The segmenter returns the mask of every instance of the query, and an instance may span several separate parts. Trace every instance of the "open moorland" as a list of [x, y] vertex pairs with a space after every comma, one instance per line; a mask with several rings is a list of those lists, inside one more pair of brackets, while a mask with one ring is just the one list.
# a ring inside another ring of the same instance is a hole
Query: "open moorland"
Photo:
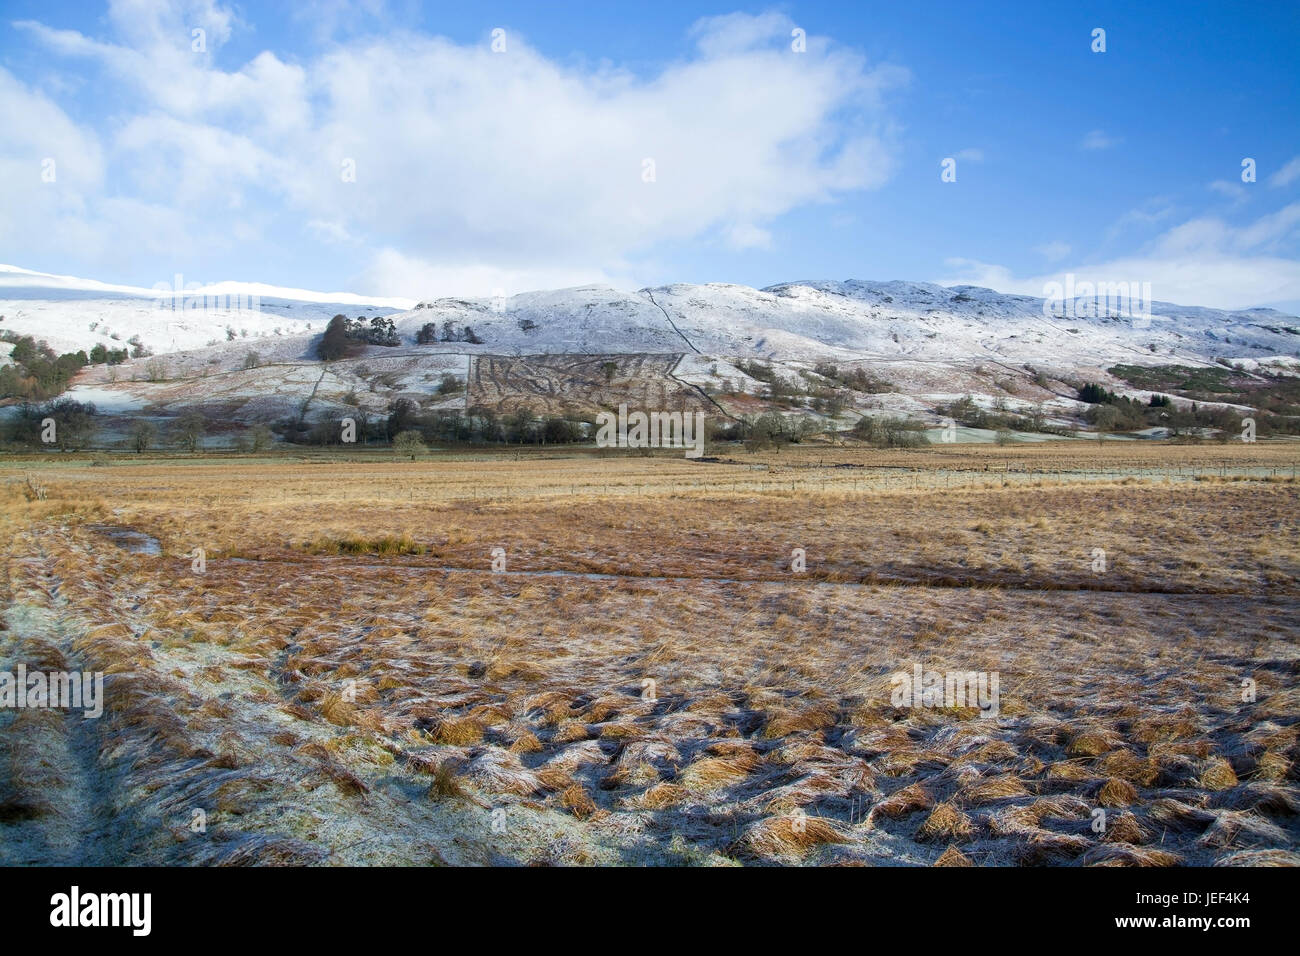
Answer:
[[[0, 669], [103, 671], [106, 708], [98, 720], [55, 709], [0, 710], [0, 864], [65, 863], [1135, 865], [1270, 865], [1300, 863], [1300, 647], [1300, 446], [1289, 442], [1220, 445], [1063, 441], [1012, 446], [954, 445], [898, 450], [803, 445], [754, 453], [720, 444], [703, 460], [582, 451], [439, 452], [412, 462], [360, 451], [255, 457], [38, 456], [0, 460]], [[996, 714], [966, 703], [899, 701], [894, 676], [923, 672], [998, 675]]]

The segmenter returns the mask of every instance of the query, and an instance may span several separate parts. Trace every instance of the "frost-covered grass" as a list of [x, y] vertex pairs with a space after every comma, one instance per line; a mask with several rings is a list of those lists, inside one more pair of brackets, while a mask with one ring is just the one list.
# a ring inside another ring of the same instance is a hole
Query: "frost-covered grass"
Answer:
[[[1094, 442], [1013, 448], [959, 446], [911, 451], [799, 447], [706, 464], [659, 458], [465, 456], [411, 464], [376, 457], [124, 463], [24, 463], [2, 469], [7, 656], [66, 661], [110, 674], [106, 718], [8, 725], [2, 756], [39, 749], [53, 761], [38, 771], [0, 760], [0, 845], [19, 855], [53, 845], [64, 862], [172, 862], [515, 863], [1234, 864], [1297, 861], [1295, 623], [1300, 605], [1300, 503], [1288, 470], [1296, 446], [1098, 445]], [[918, 664], [938, 672], [998, 671], [1002, 696], [996, 720], [967, 707], [906, 708], [893, 699], [891, 677]], [[129, 526], [162, 542], [156, 557], [119, 548], [112, 528]], [[93, 830], [112, 819], [112, 838], [71, 840], [68, 822]], [[48, 497], [28, 502], [21, 477], [34, 468]], [[206, 811], [206, 833], [190, 829], [193, 809]], [[791, 569], [794, 548], [805, 550], [807, 571]], [[202, 574], [191, 566], [195, 547], [207, 552]]]

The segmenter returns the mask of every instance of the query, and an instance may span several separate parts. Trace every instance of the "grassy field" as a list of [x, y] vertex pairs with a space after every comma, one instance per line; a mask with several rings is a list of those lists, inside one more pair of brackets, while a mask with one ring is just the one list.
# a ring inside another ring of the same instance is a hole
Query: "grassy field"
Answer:
[[[1296, 443], [1194, 445], [1076, 442], [1015, 446], [957, 445], [902, 451], [807, 445], [754, 454], [722, 445], [701, 462], [567, 450], [437, 453], [413, 463], [367, 452], [257, 458], [38, 458], [0, 462], [4, 610], [0, 668], [103, 671], [107, 706], [100, 720], [54, 710], [0, 710], [0, 863], [480, 863], [1249, 865], [1298, 863], [1300, 508]], [[922, 672], [998, 675], [996, 714], [963, 702], [899, 700], [896, 675]]]

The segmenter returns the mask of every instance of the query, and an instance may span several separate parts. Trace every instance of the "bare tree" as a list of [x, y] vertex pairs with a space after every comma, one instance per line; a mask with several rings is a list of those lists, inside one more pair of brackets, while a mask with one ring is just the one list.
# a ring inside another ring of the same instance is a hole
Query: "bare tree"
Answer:
[[206, 431], [206, 420], [198, 411], [190, 411], [181, 416], [175, 424], [175, 436], [177, 443], [192, 453], [198, 450], [202, 444], [203, 437]]
[[143, 453], [155, 444], [157, 439], [157, 427], [150, 421], [141, 419], [132, 426], [130, 434], [131, 445], [137, 453]]

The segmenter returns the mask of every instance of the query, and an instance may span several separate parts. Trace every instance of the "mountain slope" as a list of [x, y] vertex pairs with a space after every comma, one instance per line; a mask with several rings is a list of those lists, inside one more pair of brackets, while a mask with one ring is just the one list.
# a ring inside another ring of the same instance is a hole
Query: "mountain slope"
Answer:
[[1063, 317], [1045, 314], [1043, 300], [973, 287], [947, 288], [927, 283], [811, 281], [776, 285], [762, 290], [727, 284], [678, 284], [624, 293], [601, 286], [513, 296], [501, 301], [442, 299], [393, 318], [401, 332], [412, 339], [423, 323], [470, 325], [487, 348], [525, 353], [549, 351], [596, 353], [674, 351], [787, 360], [809, 360], [821, 357], [903, 358], [936, 361], [989, 358], [1060, 365], [1095, 365], [1116, 361], [1187, 360], [1207, 362], [1221, 356], [1258, 357], [1300, 354], [1300, 319], [1267, 309], [1230, 312], [1154, 302], [1149, 318], [1124, 316], [1076, 301]]
[[1090, 366], [1115, 362], [1213, 361], [1216, 357], [1255, 358], [1300, 354], [1300, 319], [1265, 308], [1233, 312], [1155, 302], [1146, 320], [1084, 307], [1088, 300], [1067, 303], [1069, 318], [1045, 314], [1043, 300], [969, 286], [945, 287], [929, 283], [813, 280], [778, 284], [761, 290], [731, 284], [677, 284], [626, 292], [602, 286], [525, 293], [498, 300], [446, 298], [424, 303], [332, 293], [315, 293], [247, 283], [220, 283], [171, 299], [146, 290], [0, 266], [0, 329], [42, 337], [59, 351], [138, 337], [157, 354], [210, 346], [253, 347], [280, 358], [308, 358], [311, 340], [334, 313], [390, 316], [408, 345], [428, 322], [440, 331], [449, 322], [460, 339], [467, 325], [484, 344], [463, 350], [524, 354], [564, 353], [613, 354], [692, 352], [783, 360], [887, 358], [933, 361], [997, 359], [1015, 363]]

